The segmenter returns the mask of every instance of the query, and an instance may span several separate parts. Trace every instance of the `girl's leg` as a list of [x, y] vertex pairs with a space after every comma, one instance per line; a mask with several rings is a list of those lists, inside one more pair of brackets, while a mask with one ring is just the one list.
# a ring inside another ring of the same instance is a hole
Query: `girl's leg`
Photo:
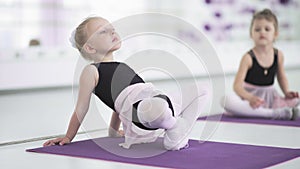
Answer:
[[149, 98], [142, 100], [138, 105], [137, 110], [137, 114], [139, 119], [143, 125], [149, 128], [161, 128], [166, 129], [166, 133], [164, 139], [164, 145], [166, 149], [171, 150], [178, 150], [185, 147], [188, 142], [188, 135], [197, 119], [204, 106], [208, 99], [208, 91], [206, 87], [199, 88], [199, 86], [194, 86], [194, 89], [192, 85], [181, 90], [182, 94], [182, 105], [181, 117], [177, 117], [172, 115], [172, 111], [169, 106], [166, 100], [157, 97]]
[[178, 150], [183, 148], [188, 145], [188, 136], [201, 112], [206, 104], [208, 100], [209, 94], [208, 88], [207, 88], [203, 86], [196, 85], [194, 89], [193, 86], [189, 86], [181, 90], [183, 95], [181, 108], [182, 108], [180, 116], [177, 120], [175, 125], [171, 128], [166, 131], [164, 138], [164, 145], [166, 149], [173, 150]]
[[[139, 103], [137, 108], [139, 120], [147, 127], [152, 128], [157, 128], [170, 129], [174, 125], [176, 121], [175, 117], [179, 115], [186, 120], [192, 125], [196, 121], [207, 102], [208, 101], [209, 93], [208, 87], [199, 84], [187, 85], [181, 88], [181, 92], [174, 98], [174, 92], [173, 97], [171, 96], [171, 100], [174, 110], [174, 118], [172, 112], [166, 100], [158, 97], [147, 98], [143, 100]], [[180, 107], [180, 111], [176, 110], [175, 111], [176, 107]]]
[[178, 150], [185, 147], [188, 143], [188, 139], [184, 136], [187, 132], [187, 128], [188, 124], [183, 118], [179, 117], [174, 117], [167, 103], [167, 101], [161, 98], [157, 98], [153, 97], [155, 98], [150, 98], [142, 100], [139, 104], [137, 108], [137, 114], [140, 121], [145, 127], [152, 128], [161, 128], [166, 129], [166, 132], [164, 138], [164, 147], [168, 150]]
[[225, 97], [224, 100], [225, 105], [224, 109], [234, 116], [247, 117], [256, 117], [260, 118], [277, 119], [282, 119], [287, 120], [291, 119], [292, 113], [290, 108], [270, 109], [261, 107], [254, 109], [250, 106], [249, 102], [245, 100], [243, 100], [238, 96], [234, 94]]
[[169, 107], [167, 101], [161, 98], [155, 97], [151, 98], [149, 98], [142, 100], [139, 104], [137, 108], [137, 114], [139, 119], [143, 125], [149, 128], [159, 128], [168, 129], [173, 127], [176, 122], [176, 118], [172, 115], [172, 111]]

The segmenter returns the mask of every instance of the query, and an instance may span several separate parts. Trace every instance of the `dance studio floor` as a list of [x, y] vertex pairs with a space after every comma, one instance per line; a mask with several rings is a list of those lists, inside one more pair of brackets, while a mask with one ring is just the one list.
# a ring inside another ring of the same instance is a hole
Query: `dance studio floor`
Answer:
[[[46, 138], [54, 137], [65, 133], [70, 116], [73, 110], [73, 100], [72, 89], [67, 86], [62, 88], [58, 88], [38, 90], [31, 90], [19, 92], [4, 92], [0, 93], [0, 105], [1, 109], [0, 128], [0, 168], [4, 169], [31, 168], [29, 169], [41, 168], [45, 169], [62, 168], [70, 168], [75, 169], [80, 168], [99, 169], [97, 168], [114, 169], [116, 168], [121, 169], [130, 168], [134, 169], [143, 168], [158, 168], [148, 166], [97, 160], [56, 155], [25, 152], [26, 149], [41, 147]], [[267, 125], [248, 124], [220, 122], [209, 139], [209, 141], [254, 145], [300, 149], [300, 127], [294, 127]], [[297, 158], [271, 167], [269, 168], [280, 169], [293, 169], [300, 168], [300, 158]], [[292, 70], [287, 71], [289, 79], [295, 80], [290, 82], [291, 88], [300, 91], [300, 87], [298, 77], [300, 70]], [[195, 139], [199, 139], [199, 133], [207, 123], [214, 123], [210, 122], [198, 121], [192, 131], [191, 138]], [[86, 134], [82, 133], [77, 135], [75, 140], [89, 139], [92, 134]], [[98, 136], [106, 136], [107, 130], [103, 129], [97, 131]], [[226, 90], [231, 90], [232, 77], [227, 79], [228, 86]]]

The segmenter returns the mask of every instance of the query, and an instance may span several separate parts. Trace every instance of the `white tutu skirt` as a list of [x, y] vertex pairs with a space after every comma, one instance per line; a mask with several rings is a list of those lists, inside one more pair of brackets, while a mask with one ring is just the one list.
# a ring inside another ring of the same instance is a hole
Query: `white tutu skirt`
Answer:
[[244, 86], [245, 90], [258, 97], [264, 100], [265, 103], [261, 107], [275, 109], [279, 108], [288, 107], [292, 107], [296, 106], [300, 102], [299, 98], [289, 99], [283, 97], [278, 93], [273, 85], [267, 86], [258, 86], [247, 83], [244, 83]]
[[131, 145], [136, 144], [153, 142], [160, 136], [164, 134], [164, 130], [163, 129], [153, 130], [145, 130], [141, 129], [132, 123], [132, 111], [133, 107], [132, 105], [140, 100], [142, 100], [146, 98], [151, 98], [156, 95], [161, 94], [159, 91], [155, 90], [155, 89], [151, 83], [136, 83], [138, 84], [131, 85], [126, 88], [120, 93], [115, 102], [115, 107], [116, 111], [119, 115], [119, 117], [122, 123], [125, 136], [125, 142], [119, 145], [125, 148], [130, 148]]
[[[167, 94], [163, 92], [158, 90], [150, 83], [138, 83], [129, 86], [122, 91], [117, 98], [115, 102], [115, 109], [118, 114], [123, 126], [125, 137], [125, 142], [120, 144], [123, 148], [130, 148], [131, 145], [136, 144], [153, 142], [160, 136], [162, 136], [167, 132], [163, 129], [151, 130], [147, 130], [141, 129], [132, 123], [132, 114], [133, 104], [141, 100], [148, 98], [152, 98], [159, 94], [166, 94], [170, 100], [172, 104], [174, 112], [174, 116], [178, 121], [178, 118], [184, 118], [189, 124], [187, 128], [185, 133], [180, 133], [179, 139], [171, 140], [172, 141], [177, 141], [182, 138], [187, 138], [188, 134], [189, 128], [191, 129], [196, 121], [207, 102], [207, 101], [210, 96], [208, 88], [205, 84], [195, 84], [184, 86], [183, 85], [180, 92], [174, 92]], [[174, 142], [167, 142], [171, 144], [167, 146], [164, 142], [165, 147], [171, 146], [170, 147], [174, 148]], [[178, 129], [183, 131], [182, 127], [187, 127], [180, 125], [176, 130]]]

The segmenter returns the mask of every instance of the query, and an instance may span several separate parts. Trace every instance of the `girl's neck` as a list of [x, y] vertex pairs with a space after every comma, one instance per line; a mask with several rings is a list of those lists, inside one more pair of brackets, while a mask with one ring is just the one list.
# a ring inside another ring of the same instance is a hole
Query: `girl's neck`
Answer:
[[113, 58], [113, 54], [112, 53], [108, 53], [104, 56], [100, 56], [94, 60], [95, 63], [104, 62], [110, 62], [114, 60]]
[[259, 46], [254, 46], [253, 50], [259, 53], [267, 53], [265, 54], [272, 52], [273, 50], [273, 45], [261, 45]]

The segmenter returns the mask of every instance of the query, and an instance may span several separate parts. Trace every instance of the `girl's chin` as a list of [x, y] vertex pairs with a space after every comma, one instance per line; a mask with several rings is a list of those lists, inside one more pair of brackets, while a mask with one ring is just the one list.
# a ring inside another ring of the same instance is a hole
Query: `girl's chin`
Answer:
[[113, 51], [120, 49], [121, 45], [121, 43], [119, 43], [115, 45], [110, 49]]
[[259, 46], [265, 46], [271, 44], [268, 42], [262, 41], [264, 42], [261, 41], [259, 42], [257, 42], [256, 45]]

